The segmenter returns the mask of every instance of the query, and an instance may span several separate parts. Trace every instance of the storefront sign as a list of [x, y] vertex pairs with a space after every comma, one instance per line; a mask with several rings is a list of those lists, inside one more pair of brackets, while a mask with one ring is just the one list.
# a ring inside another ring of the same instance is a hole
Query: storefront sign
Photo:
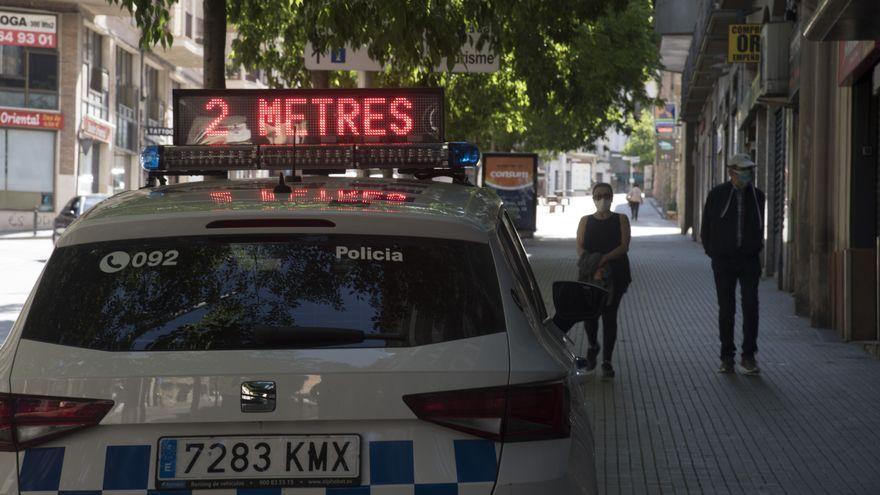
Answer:
[[57, 17], [53, 15], [26, 13], [0, 10], [0, 45], [48, 48], [55, 48], [57, 44]]
[[80, 138], [87, 139], [92, 139], [106, 143], [110, 143], [113, 135], [113, 125], [93, 116], [85, 115], [82, 120], [80, 130]]
[[483, 157], [483, 185], [494, 190], [503, 201], [518, 231], [527, 235], [532, 235], [536, 229], [537, 193], [537, 172], [538, 158], [536, 154], [518, 153], [485, 153]]
[[847, 41], [845, 42], [838, 42], [838, 85], [843, 86], [851, 85], [854, 81], [880, 54], [880, 42], [874, 41]]
[[48, 112], [31, 110], [4, 108], [0, 108], [0, 127], [13, 127], [56, 130], [61, 129], [63, 122], [62, 114], [54, 112]]
[[760, 62], [761, 48], [761, 24], [733, 24], [729, 26], [728, 47], [728, 63], [755, 63]]

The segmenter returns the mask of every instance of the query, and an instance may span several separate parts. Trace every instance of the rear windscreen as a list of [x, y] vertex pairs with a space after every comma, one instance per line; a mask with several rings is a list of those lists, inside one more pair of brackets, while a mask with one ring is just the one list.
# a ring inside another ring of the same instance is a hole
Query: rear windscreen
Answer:
[[504, 331], [504, 320], [493, 260], [487, 244], [447, 240], [395, 237], [328, 235], [300, 235], [262, 238], [202, 237], [117, 241], [58, 248], [49, 260], [23, 330], [23, 338], [63, 345], [112, 351], [214, 350], [341, 347], [403, 347], [442, 342]]

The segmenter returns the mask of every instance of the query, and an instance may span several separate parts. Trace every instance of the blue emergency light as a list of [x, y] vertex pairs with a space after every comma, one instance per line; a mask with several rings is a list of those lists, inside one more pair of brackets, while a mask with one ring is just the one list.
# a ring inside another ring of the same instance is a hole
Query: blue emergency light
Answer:
[[477, 165], [481, 156], [477, 145], [465, 142], [375, 145], [272, 145], [156, 146], [146, 146], [139, 157], [144, 171], [167, 175], [199, 175], [203, 172], [218, 172], [230, 170], [297, 170], [309, 169], [332, 170], [365, 169], [412, 169], [416, 170], [437, 169], [459, 170]]

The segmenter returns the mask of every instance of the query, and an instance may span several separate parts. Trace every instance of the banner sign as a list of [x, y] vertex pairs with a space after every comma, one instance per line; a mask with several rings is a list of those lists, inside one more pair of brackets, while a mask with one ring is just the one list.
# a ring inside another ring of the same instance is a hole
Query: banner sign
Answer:
[[537, 195], [537, 174], [538, 158], [537, 154], [519, 153], [483, 153], [482, 180], [483, 186], [493, 189], [502, 200], [518, 231], [523, 234], [531, 236], [536, 229]]
[[48, 48], [55, 48], [57, 44], [57, 17], [53, 15], [26, 13], [0, 10], [0, 45]]
[[82, 119], [80, 130], [80, 137], [88, 139], [92, 139], [106, 143], [111, 143], [113, 132], [113, 128], [112, 124], [95, 117], [86, 114]]
[[442, 88], [407, 88], [403, 89], [318, 89], [250, 90], [177, 90], [173, 91], [174, 109], [174, 144], [179, 145], [244, 144], [349, 144], [372, 143], [402, 144], [411, 143], [438, 143], [444, 141], [444, 109]]
[[5, 127], [14, 127], [38, 129], [60, 130], [63, 124], [63, 119], [62, 114], [55, 112], [48, 112], [32, 110], [15, 109], [7, 108], [0, 108], [0, 126]]
[[761, 50], [761, 24], [733, 24], [729, 26], [728, 47], [727, 63], [756, 63], [760, 62]]
[[[384, 71], [384, 66], [370, 57], [366, 47], [358, 49], [350, 45], [334, 49], [323, 53], [316, 51], [313, 45], [307, 41], [305, 48], [305, 67], [310, 70], [349, 70]], [[500, 67], [500, 58], [490, 47], [488, 40], [488, 32], [471, 30], [467, 33], [467, 40], [463, 43], [459, 52], [455, 57], [451, 73], [490, 73], [498, 71]], [[434, 72], [448, 72], [448, 61], [444, 56], [438, 65], [434, 68]]]

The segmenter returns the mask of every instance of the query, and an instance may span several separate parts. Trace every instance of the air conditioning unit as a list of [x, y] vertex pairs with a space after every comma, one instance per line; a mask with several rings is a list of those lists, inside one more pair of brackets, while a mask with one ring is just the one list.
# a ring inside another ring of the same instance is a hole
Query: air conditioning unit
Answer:
[[788, 96], [789, 88], [789, 50], [793, 28], [791, 22], [775, 22], [764, 24], [762, 28], [761, 51], [761, 71], [760, 76], [761, 80], [759, 97], [765, 97]]

